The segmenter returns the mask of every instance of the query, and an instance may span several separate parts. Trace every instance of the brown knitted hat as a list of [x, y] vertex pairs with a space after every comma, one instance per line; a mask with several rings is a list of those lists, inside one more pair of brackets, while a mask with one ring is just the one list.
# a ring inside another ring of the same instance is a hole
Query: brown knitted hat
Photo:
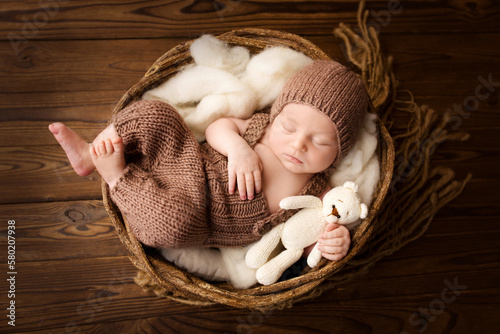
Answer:
[[271, 109], [270, 122], [280, 113], [288, 103], [299, 103], [308, 105], [327, 115], [333, 122], [337, 128], [339, 148], [336, 163], [345, 157], [355, 142], [363, 119], [368, 107], [369, 98], [362, 80], [351, 70], [336, 61], [319, 60], [305, 67], [291, 77], [274, 103]]

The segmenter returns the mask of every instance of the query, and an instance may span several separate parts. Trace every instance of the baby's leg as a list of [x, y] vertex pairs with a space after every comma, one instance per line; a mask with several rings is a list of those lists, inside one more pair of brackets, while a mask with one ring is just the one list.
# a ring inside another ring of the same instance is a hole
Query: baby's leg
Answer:
[[77, 174], [81, 176], [86, 176], [92, 173], [95, 168], [90, 155], [89, 148], [89, 144], [75, 132], [61, 123], [54, 123], [49, 125], [49, 130], [54, 136], [65, 152], [72, 166]]
[[116, 137], [113, 139], [107, 138], [98, 143], [94, 140], [94, 144], [90, 146], [90, 154], [95, 167], [112, 190], [118, 180], [123, 174], [126, 166], [124, 152], [124, 146], [120, 137]]
[[[81, 176], [86, 176], [90, 174], [94, 171], [95, 167], [94, 163], [90, 154], [90, 149], [91, 145], [89, 144], [73, 130], [61, 123], [54, 123], [49, 125], [49, 129], [64, 150], [72, 166], [77, 174]], [[113, 125], [111, 124], [98, 135], [92, 144], [97, 145], [107, 138], [114, 140], [119, 137]]]

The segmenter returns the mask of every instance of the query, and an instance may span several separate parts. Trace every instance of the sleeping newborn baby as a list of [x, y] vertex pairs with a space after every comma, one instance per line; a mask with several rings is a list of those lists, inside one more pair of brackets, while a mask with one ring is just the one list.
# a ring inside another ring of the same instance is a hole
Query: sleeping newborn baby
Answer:
[[[112, 199], [126, 218], [134, 235], [146, 246], [169, 248], [196, 247], [237, 247], [253, 243], [272, 227], [288, 219], [294, 213], [279, 209], [280, 199], [290, 196], [308, 194], [320, 197], [328, 188], [328, 177], [337, 163], [347, 154], [354, 143], [368, 106], [368, 95], [361, 79], [340, 63], [333, 61], [316, 61], [298, 72], [290, 79], [272, 106], [270, 113], [258, 112], [249, 119], [222, 118], [212, 123], [206, 130], [207, 142], [200, 145], [174, 108], [161, 101], [139, 101], [113, 115], [111, 124], [90, 145], [62, 123], [51, 124], [49, 128], [64, 149], [75, 171], [82, 176], [89, 175], [95, 167], [109, 186]], [[349, 232], [344, 226], [329, 226], [319, 241], [323, 256], [331, 260], [340, 260], [347, 252], [350, 241]]]

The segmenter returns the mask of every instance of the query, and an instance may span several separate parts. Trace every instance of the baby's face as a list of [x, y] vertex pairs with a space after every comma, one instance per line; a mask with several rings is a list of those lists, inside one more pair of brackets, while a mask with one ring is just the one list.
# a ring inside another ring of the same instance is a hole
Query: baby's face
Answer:
[[301, 104], [292, 103], [286, 105], [274, 120], [271, 126], [269, 136], [269, 144], [271, 149], [276, 156], [289, 171], [296, 173], [308, 173], [313, 174], [323, 171], [331, 165], [337, 156], [338, 148], [337, 132], [334, 124], [327, 116], [310, 106]]

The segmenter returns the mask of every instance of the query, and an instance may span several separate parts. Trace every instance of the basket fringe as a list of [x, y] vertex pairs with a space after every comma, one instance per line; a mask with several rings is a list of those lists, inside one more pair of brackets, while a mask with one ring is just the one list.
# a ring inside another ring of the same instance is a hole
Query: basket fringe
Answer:
[[155, 293], [158, 297], [162, 297], [171, 299], [171, 300], [194, 306], [210, 306], [216, 304], [213, 302], [206, 302], [198, 300], [192, 299], [183, 298], [182, 296], [177, 296], [159, 285], [145, 272], [140, 269], [133, 281], [142, 288], [144, 292], [151, 292]]

